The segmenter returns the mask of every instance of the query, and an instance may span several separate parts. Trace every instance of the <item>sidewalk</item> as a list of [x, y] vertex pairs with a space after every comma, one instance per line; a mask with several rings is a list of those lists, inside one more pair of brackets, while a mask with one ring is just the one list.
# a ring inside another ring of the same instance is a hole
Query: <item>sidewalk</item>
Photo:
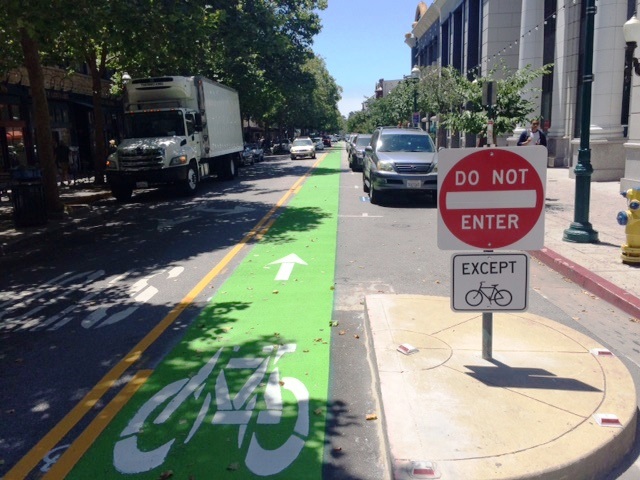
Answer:
[[625, 227], [618, 225], [616, 218], [618, 211], [627, 210], [626, 199], [619, 194], [619, 182], [591, 182], [589, 221], [598, 233], [599, 243], [591, 244], [572, 243], [563, 241], [563, 233], [574, 219], [575, 187], [575, 180], [569, 177], [569, 169], [552, 168], [547, 170], [546, 210], [545, 223], [545, 248], [537, 252], [528, 252], [533, 256], [589, 291], [640, 320], [640, 266], [623, 265], [620, 257], [622, 244], [626, 243]]
[[65, 206], [64, 212], [55, 218], [49, 218], [45, 225], [21, 228], [16, 228], [14, 224], [12, 202], [7, 195], [0, 196], [0, 259], [19, 254], [27, 246], [32, 247], [34, 242], [41, 238], [49, 237], [64, 232], [72, 232], [85, 222], [95, 222], [95, 209], [92, 204], [101, 199], [112, 198], [108, 185], [100, 186], [94, 185], [91, 178], [85, 178], [69, 186], [60, 187], [60, 197]]

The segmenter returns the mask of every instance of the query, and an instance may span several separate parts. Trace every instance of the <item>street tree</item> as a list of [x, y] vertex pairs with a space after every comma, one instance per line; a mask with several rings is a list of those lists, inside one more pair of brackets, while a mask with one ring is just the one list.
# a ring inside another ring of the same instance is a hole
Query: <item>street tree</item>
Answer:
[[[94, 159], [95, 181], [99, 184], [104, 183], [105, 160], [107, 153], [102, 103], [105, 96], [111, 91], [103, 88], [103, 82], [112, 70], [120, 73], [115, 78], [121, 81], [122, 72], [128, 69], [135, 73], [165, 72], [164, 68], [170, 65], [172, 74], [188, 70], [193, 60], [199, 58], [194, 44], [205, 43], [204, 30], [208, 24], [207, 11], [204, 2], [167, 2], [115, 0], [107, 2], [96, 2], [92, 0], [67, 1], [63, 23], [63, 28], [50, 51], [51, 57], [72, 65], [86, 65], [91, 75], [95, 146]], [[187, 35], [175, 35], [176, 31], [190, 33]], [[121, 93], [117, 87], [112, 93]]]
[[200, 71], [233, 87], [239, 92], [244, 117], [262, 120], [266, 127], [275, 123], [282, 125], [290, 123], [294, 117], [300, 117], [298, 110], [308, 109], [306, 102], [299, 94], [313, 87], [313, 78], [302, 69], [313, 56], [311, 48], [313, 37], [319, 33], [321, 26], [317, 10], [326, 9], [327, 0], [254, 0], [249, 2], [228, 1], [232, 8], [223, 7], [225, 2], [213, 2], [211, 8], [216, 9], [215, 23], [209, 33], [210, 52]]
[[5, 72], [10, 68], [20, 65], [26, 67], [34, 109], [36, 142], [38, 149], [38, 158], [43, 175], [43, 186], [47, 212], [52, 213], [60, 213], [63, 209], [57, 185], [57, 170], [54, 158], [52, 137], [48, 104], [45, 89], [41, 52], [43, 46], [50, 45], [61, 28], [61, 16], [59, 11], [50, 12], [50, 3], [43, 0], [34, 0], [27, 2], [19, 0], [5, 0], [0, 11], [0, 42], [3, 46], [1, 66]]
[[[453, 130], [476, 134], [481, 134], [485, 131], [487, 124], [490, 119], [494, 122], [493, 128], [494, 138], [489, 140], [495, 144], [498, 136], [511, 132], [520, 124], [527, 122], [530, 115], [537, 110], [536, 101], [539, 90], [532, 85], [533, 80], [551, 72], [552, 64], [535, 69], [529, 65], [516, 71], [511, 71], [503, 65], [499, 65], [490, 71], [486, 77], [481, 77], [471, 80], [459, 75], [457, 79], [458, 88], [462, 96], [458, 109], [452, 108], [444, 117], [444, 124]], [[483, 84], [494, 81], [497, 87], [496, 104], [492, 106], [483, 105], [482, 98]]]
[[310, 97], [310, 109], [308, 119], [308, 128], [327, 132], [330, 131], [338, 131], [340, 124], [340, 114], [337, 107], [338, 102], [341, 97], [341, 93], [342, 89], [337, 84], [334, 78], [329, 74], [324, 59], [314, 56], [308, 60], [303, 68], [303, 72], [310, 74], [313, 80], [312, 89], [305, 94]]
[[438, 147], [446, 145], [447, 120], [459, 111], [465, 100], [465, 92], [464, 79], [454, 67], [429, 66], [421, 69], [418, 87], [418, 108], [429, 116], [434, 115], [438, 118], [437, 122], [436, 143]]

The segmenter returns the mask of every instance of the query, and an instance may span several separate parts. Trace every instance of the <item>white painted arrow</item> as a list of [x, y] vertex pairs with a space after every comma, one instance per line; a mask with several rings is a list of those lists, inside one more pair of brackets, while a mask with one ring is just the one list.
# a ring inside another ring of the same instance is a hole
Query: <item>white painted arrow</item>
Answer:
[[288, 280], [292, 272], [293, 268], [295, 264], [307, 265], [307, 263], [302, 260], [295, 254], [290, 254], [290, 255], [270, 263], [269, 265], [280, 264], [280, 267], [277, 274], [275, 278], [276, 281]]

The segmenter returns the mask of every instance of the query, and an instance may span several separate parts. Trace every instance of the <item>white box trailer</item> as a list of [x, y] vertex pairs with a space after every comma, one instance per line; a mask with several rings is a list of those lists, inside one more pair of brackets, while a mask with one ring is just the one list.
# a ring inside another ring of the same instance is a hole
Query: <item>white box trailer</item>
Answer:
[[242, 130], [238, 95], [235, 90], [201, 76], [174, 76], [137, 79], [133, 80], [127, 85], [125, 99], [125, 134], [116, 152], [108, 157], [106, 175], [114, 196], [121, 202], [130, 199], [134, 189], [163, 184], [179, 184], [187, 194], [194, 194], [199, 182], [203, 179], [214, 175], [224, 180], [236, 178], [243, 148]]

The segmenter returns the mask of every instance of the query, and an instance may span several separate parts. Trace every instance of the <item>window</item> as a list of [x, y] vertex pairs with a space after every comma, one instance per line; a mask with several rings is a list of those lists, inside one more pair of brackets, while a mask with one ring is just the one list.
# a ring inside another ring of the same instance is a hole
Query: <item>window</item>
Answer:
[[194, 115], [192, 114], [186, 114], [185, 117], [186, 126], [187, 130], [187, 136], [192, 136], [195, 132], [195, 122]]

